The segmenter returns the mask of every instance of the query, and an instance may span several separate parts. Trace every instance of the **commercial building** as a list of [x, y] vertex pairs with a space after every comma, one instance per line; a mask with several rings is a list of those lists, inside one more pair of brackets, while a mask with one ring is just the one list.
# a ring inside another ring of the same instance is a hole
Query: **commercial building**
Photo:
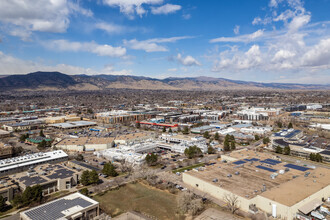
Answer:
[[154, 139], [156, 135], [155, 133], [139, 132], [135, 132], [137, 133], [131, 133], [123, 135], [120, 135], [115, 138], [114, 143], [117, 144], [121, 144], [125, 145], [129, 144], [136, 143], [143, 141], [145, 141], [149, 139]]
[[20, 213], [20, 220], [33, 220], [40, 219], [55, 220], [59, 219], [74, 220], [91, 220], [95, 217], [99, 215], [99, 202], [92, 199], [79, 193], [75, 193], [64, 197], [41, 205]]
[[7, 131], [13, 132], [14, 131], [31, 130], [40, 129], [38, 128], [43, 128], [45, 125], [43, 120], [37, 119], [35, 120], [30, 120], [17, 123], [3, 125], [3, 128]]
[[252, 127], [245, 128], [241, 128], [240, 131], [244, 133], [252, 134], [265, 135], [267, 133], [271, 132], [272, 130], [272, 128], [270, 127], [256, 127], [252, 126]]
[[72, 169], [68, 167], [63, 164], [43, 164], [45, 165], [40, 165], [32, 169], [30, 169], [26, 172], [19, 173], [9, 176], [9, 178], [19, 185], [20, 189], [23, 191], [29, 186], [31, 187], [35, 185], [40, 185], [43, 191], [43, 195], [46, 195], [55, 192], [63, 190], [67, 190], [77, 185], [80, 177], [82, 173], [76, 169]]
[[52, 117], [44, 118], [45, 122], [45, 123], [50, 124], [63, 123], [67, 121], [80, 121], [81, 119], [82, 118], [75, 115], [68, 115], [66, 116], [62, 116]]
[[253, 107], [251, 108], [245, 108], [237, 112], [238, 117], [242, 120], [258, 121], [261, 120], [267, 120], [271, 117], [273, 117], [280, 114], [280, 109], [274, 108], [267, 108]]
[[11, 133], [7, 131], [0, 129], [0, 138], [3, 138], [10, 137]]
[[73, 122], [67, 122], [54, 124], [48, 125], [55, 128], [64, 130], [67, 129], [76, 129], [89, 127], [96, 126], [97, 124], [97, 123], [90, 121], [75, 121]]
[[98, 121], [105, 123], [114, 124], [118, 123], [122, 123], [136, 121], [145, 120], [150, 119], [156, 116], [157, 112], [152, 112], [136, 111], [132, 111], [116, 110], [118, 111], [103, 112], [95, 114], [96, 117]]
[[158, 146], [165, 149], [180, 153], [184, 153], [185, 149], [190, 147], [192, 146], [196, 146], [201, 149], [202, 152], [207, 152], [207, 148], [206, 139], [201, 136], [189, 136], [185, 135], [169, 134], [162, 134], [159, 138], [165, 142], [163, 143], [158, 143]]
[[5, 201], [11, 201], [14, 197], [19, 191], [19, 188], [17, 184], [12, 180], [8, 177], [5, 177], [0, 179], [0, 197], [1, 195], [3, 199], [4, 198]]
[[81, 152], [84, 151], [93, 151], [104, 150], [113, 147], [115, 138], [109, 137], [105, 138], [103, 137], [81, 137], [77, 138], [72, 138], [64, 139], [54, 145], [56, 148], [64, 150], [75, 151]]
[[108, 160], [115, 161], [119, 161], [123, 160], [129, 163], [134, 164], [140, 164], [144, 162], [146, 155], [146, 154], [137, 153], [130, 149], [126, 148], [119, 147], [117, 148], [113, 148], [102, 151], [93, 152], [95, 153], [93, 154], [97, 156], [98, 157], [102, 157], [100, 156], [107, 158]]
[[330, 173], [329, 169], [323, 168], [310, 169], [305, 167], [279, 161], [268, 154], [244, 150], [242, 150], [221, 157], [222, 161], [226, 159], [227, 163], [218, 163], [198, 170], [194, 170], [183, 173], [183, 182], [189, 185], [211, 195], [220, 200], [226, 201], [226, 198], [233, 198], [237, 199], [236, 205], [242, 210], [248, 212], [254, 212], [262, 211], [267, 213], [275, 218], [291, 220], [296, 218], [297, 214], [303, 211], [305, 215], [313, 211], [312, 203], [316, 201], [321, 202], [330, 196]]
[[211, 132], [217, 130], [217, 128], [213, 126], [202, 126], [200, 127], [192, 128], [191, 131], [191, 133], [198, 134], [202, 134], [206, 132], [207, 130], [207, 132]]
[[41, 164], [50, 163], [57, 163], [68, 160], [68, 156], [65, 152], [61, 150], [56, 150], [58, 151], [44, 152], [46, 153], [39, 152], [41, 153], [30, 154], [22, 156], [11, 158], [0, 160], [0, 176], [5, 176], [7, 175], [16, 173], [21, 172], [30, 168]]
[[3, 159], [11, 157], [13, 153], [13, 149], [12, 146], [5, 144], [4, 144], [0, 142], [0, 159]]

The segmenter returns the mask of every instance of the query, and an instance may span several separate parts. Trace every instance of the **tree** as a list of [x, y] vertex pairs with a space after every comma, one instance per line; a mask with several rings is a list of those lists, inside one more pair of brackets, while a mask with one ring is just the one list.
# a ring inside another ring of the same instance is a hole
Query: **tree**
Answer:
[[228, 208], [231, 212], [233, 215], [239, 208], [239, 201], [237, 196], [233, 194], [227, 194], [225, 195], [223, 200], [225, 201]]
[[140, 128], [141, 126], [140, 122], [136, 122], [136, 128]]
[[158, 160], [158, 156], [156, 154], [152, 153], [151, 154], [147, 154], [145, 158], [146, 161], [149, 166], [154, 166], [156, 165]]
[[79, 161], [83, 161], [84, 160], [84, 156], [82, 154], [78, 154], [76, 157], [76, 160]]
[[181, 192], [177, 198], [177, 202], [179, 210], [183, 213], [188, 213], [192, 215], [196, 215], [199, 211], [203, 209], [203, 203], [201, 198], [199, 198], [192, 193], [190, 192]]
[[93, 110], [90, 108], [88, 108], [87, 111], [88, 114], [93, 114]]
[[163, 128], [162, 132], [166, 132], [166, 127], [163, 127]]
[[291, 150], [289, 146], [286, 146], [283, 151], [283, 154], [286, 155], [290, 155], [290, 152]]
[[260, 139], [259, 135], [255, 135], [255, 139], [256, 141], [260, 140]]
[[189, 130], [187, 126], [185, 126], [182, 132], [184, 134], [189, 134]]
[[41, 128], [39, 135], [41, 137], [45, 137], [45, 136], [42, 129]]
[[4, 211], [4, 210], [6, 206], [5, 200], [0, 194], [0, 212]]
[[28, 137], [29, 139], [29, 135], [27, 132], [26, 134], [22, 134], [19, 139], [20, 139], [21, 142], [24, 142]]
[[315, 156], [317, 156], [313, 153], [312, 153], [309, 155], [310, 159], [310, 160], [315, 161]]
[[275, 152], [281, 154], [283, 153], [283, 149], [279, 146], [276, 146]]
[[209, 146], [208, 149], [208, 154], [214, 154], [215, 153], [215, 149], [211, 146]]
[[231, 142], [231, 150], [235, 150], [236, 149], [235, 142]]
[[209, 132], [207, 131], [205, 131], [203, 135], [204, 138], [209, 139], [210, 137]]
[[214, 139], [218, 141], [219, 139], [219, 135], [217, 131], [214, 136]]
[[79, 192], [84, 195], [87, 196], [89, 195], [89, 192], [87, 188], [84, 188], [79, 191]]
[[99, 182], [99, 178], [98, 174], [95, 170], [91, 170], [93, 171], [89, 172], [89, 184], [97, 184]]
[[270, 141], [269, 137], [265, 137], [264, 139], [263, 137], [263, 144], [269, 144], [270, 142]]
[[190, 146], [190, 147], [185, 149], [184, 154], [190, 159], [197, 157], [202, 155], [201, 149], [196, 146]]
[[48, 143], [44, 140], [43, 140], [38, 144], [37, 148], [40, 150], [44, 150], [46, 148], [47, 144]]
[[105, 164], [102, 171], [103, 174], [114, 177], [118, 176], [118, 174], [114, 165], [110, 162], [109, 162]]
[[80, 183], [85, 186], [89, 185], [89, 172], [90, 171], [87, 170], [83, 171], [83, 172], [80, 178]]
[[224, 145], [224, 151], [230, 151], [230, 142], [226, 139], [225, 138]]
[[294, 128], [293, 127], [292, 123], [291, 121], [288, 125], [288, 129]]
[[170, 127], [168, 131], [170, 133], [172, 133], [172, 129]]
[[16, 194], [12, 200], [11, 201], [12, 206], [14, 207], [18, 207], [23, 203], [22, 194]]
[[278, 127], [281, 128], [282, 128], [283, 125], [282, 122], [278, 121], [277, 124]]

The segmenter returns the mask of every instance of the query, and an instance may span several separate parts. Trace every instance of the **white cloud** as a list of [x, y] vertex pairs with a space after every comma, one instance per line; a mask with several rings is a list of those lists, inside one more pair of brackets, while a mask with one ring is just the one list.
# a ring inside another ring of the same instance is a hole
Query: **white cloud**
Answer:
[[235, 37], [223, 37], [217, 38], [210, 40], [211, 43], [226, 42], [250, 42], [254, 41], [263, 36], [264, 32], [264, 30], [260, 29], [255, 32], [251, 34], [242, 35]]
[[240, 28], [239, 24], [238, 26], [237, 24], [234, 29], [233, 30], [233, 31], [236, 35], [239, 34]]
[[182, 7], [180, 5], [166, 4], [165, 5], [158, 7], [152, 7], [151, 10], [152, 14], [168, 14], [173, 13], [179, 10], [181, 10]]
[[162, 4], [163, 2], [163, 0], [103, 0], [103, 3], [106, 5], [113, 7], [119, 7], [121, 12], [128, 16], [130, 19], [134, 18], [135, 13], [140, 16], [141, 16], [146, 13], [146, 11], [143, 6], [144, 5], [153, 5]]
[[94, 25], [95, 29], [99, 29], [104, 31], [110, 34], [115, 34], [124, 32], [126, 29], [126, 27], [119, 25], [103, 22], [99, 22]]
[[159, 44], [166, 43], [173, 43], [179, 40], [187, 39], [193, 37], [187, 36], [182, 36], [180, 37], [160, 38], [155, 38], [142, 41], [139, 41], [135, 39], [129, 40], [124, 40], [123, 42], [126, 47], [136, 50], [143, 50], [147, 52], [164, 52], [169, 50], [164, 46]]
[[192, 17], [191, 14], [184, 14], [182, 15], [183, 19], [188, 20]]
[[175, 68], [171, 68], [167, 70], [170, 72], [175, 72], [179, 69]]
[[[230, 43], [231, 49], [226, 49], [219, 52], [216, 50], [215, 55], [210, 57], [214, 61], [212, 71], [224, 73], [240, 73], [252, 71], [275, 76], [278, 74], [284, 75], [289, 74], [282, 79], [288, 80], [293, 78], [288, 76], [294, 74], [296, 78], [312, 79], [311, 75], [320, 76], [320, 71], [326, 71], [329, 75], [330, 65], [330, 32], [326, 27], [329, 21], [315, 23], [311, 23], [311, 13], [305, 10], [301, 1], [297, 0], [287, 1], [279, 0], [269, 2], [273, 17], [267, 17], [267, 22], [275, 23], [282, 22], [283, 26], [279, 29], [270, 24], [272, 29], [267, 31], [261, 30], [251, 34], [225, 38], [224, 37], [211, 40], [211, 42], [223, 42]], [[253, 23], [259, 24], [265, 21], [258, 16]], [[325, 77], [323, 72], [322, 78], [328, 80], [322, 83], [329, 83], [330, 77]], [[281, 12], [283, 8], [281, 4], [285, 4], [290, 7]], [[248, 44], [238, 46], [239, 41]], [[317, 82], [317, 80], [313, 80], [310, 82]], [[249, 44], [253, 41], [253, 45]]]
[[36, 0], [32, 1], [24, 0], [17, 1], [9, 0], [2, 0], [0, 3], [0, 22], [6, 25], [9, 33], [18, 36], [23, 37], [25, 40], [33, 31], [50, 32], [61, 33], [66, 31], [69, 25], [70, 21], [69, 16], [76, 13], [82, 14], [86, 16], [91, 16], [94, 14], [89, 10], [85, 9], [81, 7], [77, 4], [70, 1], [64, 0]]
[[110, 45], [104, 44], [105, 45], [100, 45], [94, 42], [73, 42], [65, 40], [55, 40], [51, 41], [47, 41], [42, 44], [47, 48], [55, 50], [64, 51], [71, 51], [76, 52], [81, 51], [90, 52], [96, 54], [100, 56], [121, 57], [125, 56], [126, 52], [126, 49], [122, 47], [114, 47]]
[[177, 59], [182, 65], [187, 66], [199, 66], [201, 65], [200, 62], [199, 62], [194, 58], [193, 57], [188, 55], [189, 56], [184, 57], [179, 53], [176, 58], [177, 58]]

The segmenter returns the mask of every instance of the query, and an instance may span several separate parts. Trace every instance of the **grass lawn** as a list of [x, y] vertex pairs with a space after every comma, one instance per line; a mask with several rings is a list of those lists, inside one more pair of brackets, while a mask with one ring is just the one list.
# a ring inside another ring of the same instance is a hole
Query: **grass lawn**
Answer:
[[190, 166], [179, 168], [172, 171], [174, 173], [179, 172], [183, 172], [185, 170], [190, 170], [194, 168], [200, 167], [204, 165], [204, 163], [201, 163], [197, 164]]
[[100, 208], [113, 217], [132, 210], [137, 211], [141, 213], [156, 217], [158, 219], [185, 219], [177, 214], [176, 215], [177, 209], [176, 195], [171, 194], [167, 192], [161, 190], [155, 189], [141, 183], [137, 183], [133, 184], [128, 184], [116, 190], [109, 191], [103, 194], [97, 195], [92, 198], [100, 202]]

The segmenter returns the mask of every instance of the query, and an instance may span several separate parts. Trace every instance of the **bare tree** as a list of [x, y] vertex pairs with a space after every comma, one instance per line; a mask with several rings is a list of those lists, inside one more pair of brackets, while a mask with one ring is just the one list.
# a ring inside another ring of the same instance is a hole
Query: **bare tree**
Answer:
[[194, 195], [193, 193], [187, 192], [183, 192], [179, 194], [178, 199], [178, 206], [179, 210], [183, 213], [190, 213], [188, 214], [194, 215], [196, 214], [204, 208], [203, 205], [202, 199], [195, 196]]
[[124, 160], [120, 160], [119, 163], [120, 164], [119, 169], [120, 169], [122, 173], [127, 173], [129, 177], [131, 175], [134, 169], [133, 168], [133, 164], [128, 162], [129, 161]]
[[237, 196], [233, 194], [226, 194], [225, 196], [224, 194], [224, 198], [223, 200], [225, 201], [228, 208], [233, 214], [239, 209], [239, 200]]

